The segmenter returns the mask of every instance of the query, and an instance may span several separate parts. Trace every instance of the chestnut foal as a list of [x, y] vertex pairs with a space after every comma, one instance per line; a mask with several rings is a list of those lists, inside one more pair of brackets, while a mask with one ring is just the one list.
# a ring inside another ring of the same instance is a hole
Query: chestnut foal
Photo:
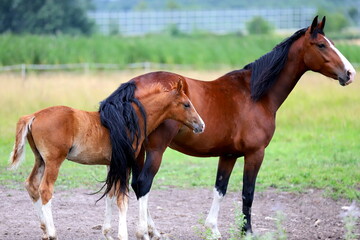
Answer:
[[142, 144], [147, 135], [161, 124], [165, 119], [171, 119], [181, 122], [197, 133], [201, 133], [205, 126], [201, 118], [197, 113], [188, 97], [184, 93], [182, 80], [178, 79], [163, 83], [142, 84], [139, 88], [134, 81], [122, 84], [115, 92], [102, 102], [98, 112], [90, 112], [79, 110], [64, 106], [50, 107], [20, 118], [17, 124], [15, 144], [10, 159], [12, 168], [16, 168], [24, 158], [24, 146], [27, 139], [35, 157], [35, 163], [31, 173], [26, 181], [26, 188], [34, 204], [35, 209], [40, 221], [43, 232], [43, 239], [56, 239], [56, 232], [53, 220], [51, 206], [51, 200], [53, 196], [54, 185], [61, 165], [65, 159], [83, 164], [120, 165], [122, 168], [115, 179], [107, 179], [105, 219], [103, 227], [103, 233], [106, 238], [110, 238], [111, 203], [117, 202], [119, 210], [119, 230], [118, 237], [123, 240], [128, 238], [126, 220], [127, 204], [128, 200], [127, 196], [129, 172], [140, 150]]

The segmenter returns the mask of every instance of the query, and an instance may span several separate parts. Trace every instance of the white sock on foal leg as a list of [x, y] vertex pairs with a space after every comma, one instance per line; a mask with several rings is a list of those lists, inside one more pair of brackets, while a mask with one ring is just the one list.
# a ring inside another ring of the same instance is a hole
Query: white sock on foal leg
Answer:
[[53, 220], [52, 212], [51, 207], [51, 199], [47, 204], [43, 205], [41, 199], [40, 199], [35, 202], [34, 203], [34, 207], [37, 214], [40, 220], [44, 234], [44, 238], [50, 237], [51, 238], [56, 238], [56, 232]]
[[122, 206], [119, 209], [119, 227], [118, 238], [121, 240], [128, 240], [127, 222], [127, 218], [128, 202], [129, 201], [125, 200], [122, 202]]
[[107, 240], [112, 240], [111, 233], [111, 225], [112, 213], [113, 205], [115, 205], [116, 201], [116, 197], [110, 197], [107, 195], [106, 194], [105, 201], [105, 217], [104, 222], [102, 228], [102, 232], [104, 236]]
[[46, 230], [49, 237], [50, 238], [56, 238], [56, 232], [53, 220], [52, 212], [51, 208], [51, 204], [52, 200], [50, 199], [48, 203], [44, 205], [42, 205], [42, 210], [45, 222]]
[[218, 229], [217, 223], [219, 210], [220, 210], [220, 204], [223, 198], [223, 196], [222, 194], [218, 192], [216, 188], [214, 188], [213, 193], [213, 199], [209, 214], [208, 215], [205, 222], [205, 225], [211, 229], [213, 237], [217, 238], [221, 238], [221, 235]]
[[149, 239], [148, 228], [148, 217], [147, 219], [148, 213], [148, 206], [147, 208], [148, 200], [148, 194], [147, 194], [144, 196], [139, 198], [139, 222], [138, 229], [136, 234], [137, 238], [143, 240], [147, 240]]
[[42, 202], [40, 198], [35, 202], [32, 204], [34, 204], [34, 208], [37, 215], [40, 221], [41, 227], [44, 232], [44, 234], [43, 238], [47, 238], [48, 237], [47, 234], [46, 230], [45, 221], [42, 209]]

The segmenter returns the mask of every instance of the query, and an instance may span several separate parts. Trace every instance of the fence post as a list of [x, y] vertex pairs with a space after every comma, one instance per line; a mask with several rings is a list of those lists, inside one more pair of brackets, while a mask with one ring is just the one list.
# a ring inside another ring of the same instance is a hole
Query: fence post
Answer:
[[24, 82], [26, 79], [26, 64], [21, 64], [21, 75]]
[[88, 63], [84, 63], [84, 73], [87, 74], [89, 73], [90, 68], [90, 64]]
[[151, 63], [149, 62], [145, 62], [143, 63], [144, 65], [144, 70], [147, 72], [149, 72], [151, 68]]

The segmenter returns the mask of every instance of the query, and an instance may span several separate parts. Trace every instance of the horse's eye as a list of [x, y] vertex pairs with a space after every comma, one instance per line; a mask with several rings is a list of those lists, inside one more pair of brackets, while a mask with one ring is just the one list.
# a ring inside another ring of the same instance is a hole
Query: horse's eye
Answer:
[[317, 43], [318, 48], [323, 49], [327, 46], [326, 45], [322, 43], [318, 44]]
[[190, 108], [190, 103], [184, 103], [184, 107], [186, 108]]

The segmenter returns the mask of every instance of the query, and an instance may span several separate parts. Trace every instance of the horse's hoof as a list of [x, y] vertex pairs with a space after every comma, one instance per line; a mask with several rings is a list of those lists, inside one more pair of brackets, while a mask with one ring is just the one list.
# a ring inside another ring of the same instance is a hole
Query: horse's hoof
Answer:
[[140, 240], [150, 240], [150, 238], [147, 232], [146, 235], [142, 230], [141, 232], [137, 232], [136, 235], [137, 239]]

